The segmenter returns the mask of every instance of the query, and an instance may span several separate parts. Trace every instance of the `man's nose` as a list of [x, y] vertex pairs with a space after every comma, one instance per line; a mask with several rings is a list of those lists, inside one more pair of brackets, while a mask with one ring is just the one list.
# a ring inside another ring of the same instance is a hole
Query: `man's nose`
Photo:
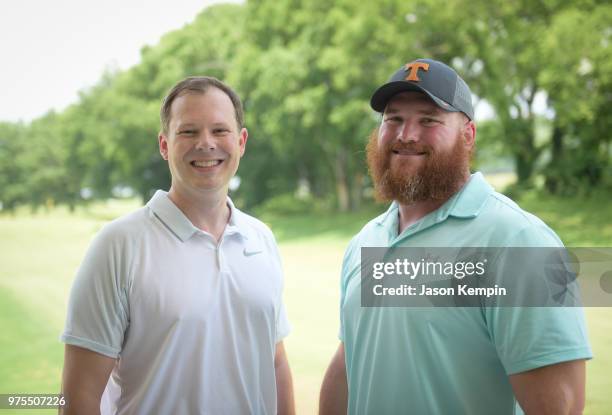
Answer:
[[216, 147], [216, 142], [213, 135], [209, 132], [205, 131], [202, 131], [197, 138], [195, 146], [196, 149], [206, 151], [213, 151]]
[[401, 142], [417, 142], [419, 139], [419, 129], [417, 124], [409, 120], [405, 120], [401, 125], [398, 131], [397, 140]]

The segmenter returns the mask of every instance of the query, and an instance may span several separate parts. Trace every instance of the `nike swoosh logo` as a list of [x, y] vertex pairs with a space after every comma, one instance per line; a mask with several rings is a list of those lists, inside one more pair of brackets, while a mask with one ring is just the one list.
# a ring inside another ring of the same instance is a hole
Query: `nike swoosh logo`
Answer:
[[263, 251], [248, 251], [245, 249], [244, 248], [243, 254], [248, 257], [251, 256], [261, 253]]

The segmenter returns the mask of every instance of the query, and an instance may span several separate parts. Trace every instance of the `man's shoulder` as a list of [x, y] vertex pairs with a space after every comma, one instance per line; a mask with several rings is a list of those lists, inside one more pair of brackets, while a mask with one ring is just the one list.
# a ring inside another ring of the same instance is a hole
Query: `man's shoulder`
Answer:
[[236, 207], [235, 212], [238, 218], [238, 226], [245, 228], [241, 230], [257, 234], [261, 237], [268, 238], [274, 240], [274, 236], [272, 231], [268, 225], [261, 220], [240, 210]]
[[132, 238], [141, 237], [143, 232], [147, 229], [151, 219], [151, 210], [146, 206], [143, 207], [114, 219], [103, 225], [97, 235], [98, 239], [103, 239], [107, 241], [113, 241], [124, 240], [128, 238]]
[[544, 221], [534, 214], [520, 207], [518, 203], [503, 194], [496, 192], [492, 192], [489, 196], [484, 210], [479, 217], [480, 220], [486, 222], [487, 226], [495, 227], [499, 233], [503, 233], [508, 241], [515, 239], [515, 242], [521, 242], [527, 244], [543, 245], [551, 244], [555, 246], [562, 243], [557, 235]]
[[352, 237], [348, 245], [347, 252], [369, 246], [385, 246], [388, 240], [384, 236], [386, 230], [385, 223], [389, 219], [389, 215], [393, 213], [391, 207], [390, 209], [371, 219]]
[[[374, 235], [380, 232], [381, 228], [384, 227], [385, 222], [389, 220], [389, 216], [394, 213], [390, 209], [369, 220], [361, 229], [355, 236], [361, 238], [370, 238]], [[394, 212], [397, 214], [397, 211]]]
[[87, 251], [85, 262], [95, 267], [102, 267], [110, 261], [116, 265], [121, 266], [129, 263], [129, 259], [133, 257], [139, 246], [142, 246], [143, 236], [151, 226], [146, 225], [150, 222], [148, 208], [145, 206], [135, 211], [117, 218], [103, 225], [100, 230], [93, 235]]
[[490, 213], [496, 217], [495, 221], [500, 224], [519, 226], [538, 226], [542, 225], [546, 226], [542, 220], [533, 214], [520, 207], [518, 203], [506, 196], [498, 192], [492, 192], [489, 196], [487, 209]]

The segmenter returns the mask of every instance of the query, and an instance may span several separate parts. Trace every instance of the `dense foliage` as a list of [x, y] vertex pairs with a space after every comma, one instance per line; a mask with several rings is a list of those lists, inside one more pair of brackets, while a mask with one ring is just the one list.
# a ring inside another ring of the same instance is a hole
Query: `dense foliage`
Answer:
[[27, 204], [35, 207], [63, 202], [71, 207], [84, 200], [134, 192], [146, 200], [155, 188], [169, 188], [169, 173], [157, 150], [158, 113], [163, 95], [177, 80], [189, 75], [213, 75], [230, 83], [244, 99], [250, 136], [247, 151], [238, 173], [242, 182], [233, 195], [249, 207], [261, 204], [278, 195], [299, 194], [321, 205], [345, 210], [359, 207], [369, 187], [363, 151], [367, 137], [378, 121], [367, 101], [373, 90], [404, 62], [417, 57], [432, 57], [452, 64], [471, 86], [477, 100], [485, 100], [493, 109], [494, 117], [479, 124], [480, 157], [511, 156], [520, 186], [529, 186], [540, 176], [547, 191], [564, 194], [610, 185], [612, 121], [608, 111], [612, 106], [612, 7], [609, 2], [590, 0], [516, 0], [413, 0], [338, 1], [252, 0], [243, 5], [218, 5], [205, 9], [190, 25], [165, 35], [157, 45], [143, 48], [140, 63], [128, 70], [106, 73], [94, 87], [82, 92], [78, 101], [60, 113], [50, 113], [29, 123], [0, 123], [0, 201], [4, 210]]

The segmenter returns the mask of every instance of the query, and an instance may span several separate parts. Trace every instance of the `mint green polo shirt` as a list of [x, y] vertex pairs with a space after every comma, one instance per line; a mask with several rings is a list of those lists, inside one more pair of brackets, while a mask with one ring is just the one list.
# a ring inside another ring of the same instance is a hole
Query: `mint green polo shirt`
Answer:
[[349, 414], [518, 414], [523, 413], [515, 400], [508, 376], [543, 366], [579, 359], [590, 359], [592, 354], [588, 341], [583, 310], [579, 308], [476, 308], [435, 308], [361, 307], [360, 248], [365, 247], [558, 247], [563, 244], [556, 234], [538, 218], [522, 209], [510, 199], [494, 191], [480, 173], [474, 173], [464, 187], [441, 207], [427, 215], [398, 235], [398, 205], [394, 202], [387, 212], [372, 220], [351, 240], [344, 257], [341, 282], [341, 318], [340, 339], [344, 342], [349, 392]]

